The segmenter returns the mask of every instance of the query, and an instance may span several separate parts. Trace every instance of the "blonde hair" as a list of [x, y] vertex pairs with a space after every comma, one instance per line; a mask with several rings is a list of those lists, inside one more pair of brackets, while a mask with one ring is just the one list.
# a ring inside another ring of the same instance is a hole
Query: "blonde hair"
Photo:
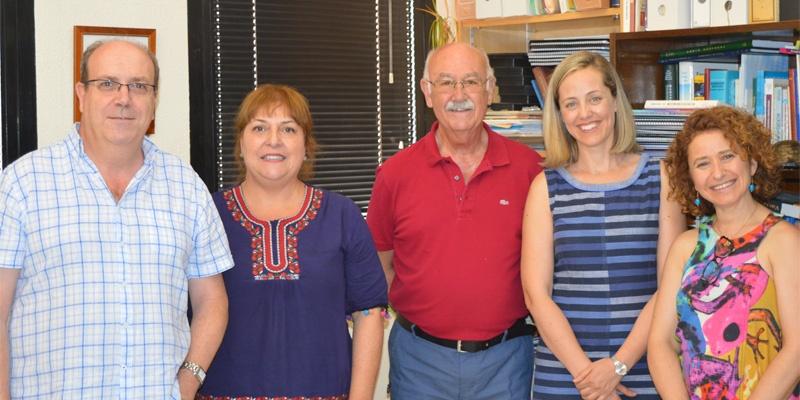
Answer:
[[545, 167], [556, 168], [570, 165], [577, 161], [578, 155], [577, 143], [567, 130], [561, 117], [559, 106], [558, 90], [567, 76], [573, 72], [587, 68], [593, 68], [601, 73], [603, 78], [603, 84], [610, 90], [616, 105], [613, 145], [610, 152], [617, 154], [622, 153], [637, 153], [642, 151], [636, 141], [636, 135], [632, 109], [622, 87], [622, 82], [611, 64], [604, 58], [596, 53], [581, 51], [573, 54], [563, 60], [555, 69], [550, 80], [545, 99], [543, 114], [543, 121], [544, 139], [546, 152]]

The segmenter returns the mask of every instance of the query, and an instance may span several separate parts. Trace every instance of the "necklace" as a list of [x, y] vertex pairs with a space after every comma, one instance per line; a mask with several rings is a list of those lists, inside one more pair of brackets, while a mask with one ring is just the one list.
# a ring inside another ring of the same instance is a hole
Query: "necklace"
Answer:
[[730, 237], [736, 239], [738, 235], [747, 224], [758, 209], [758, 205], [754, 205], [753, 209], [748, 216], [748, 217], [743, 220], [743, 223], [739, 226], [737, 230], [733, 232], [730, 236], [724, 234], [720, 228], [719, 229], [718, 221], [719, 220], [715, 221], [715, 227], [721, 237], [720, 239], [725, 239], [723, 240], [731, 241]]

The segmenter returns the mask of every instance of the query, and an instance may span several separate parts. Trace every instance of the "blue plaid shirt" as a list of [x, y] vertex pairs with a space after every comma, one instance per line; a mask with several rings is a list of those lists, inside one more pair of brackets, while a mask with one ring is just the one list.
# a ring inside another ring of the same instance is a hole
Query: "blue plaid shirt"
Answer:
[[10, 351], [10, 386], [12, 398], [39, 399], [158, 399], [179, 398], [176, 374], [189, 348], [190, 332], [187, 318], [188, 280], [218, 274], [233, 266], [225, 233], [207, 188], [191, 168], [176, 157], [162, 152], [147, 138], [143, 143], [144, 163], [117, 204], [93, 162], [87, 157], [75, 124], [65, 141], [22, 157], [0, 175], [0, 268], [21, 269], [9, 321]]

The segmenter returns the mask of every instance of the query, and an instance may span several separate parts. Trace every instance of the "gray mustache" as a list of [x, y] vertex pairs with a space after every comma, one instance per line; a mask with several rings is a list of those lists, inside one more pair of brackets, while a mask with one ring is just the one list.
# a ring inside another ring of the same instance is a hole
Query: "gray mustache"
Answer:
[[474, 104], [470, 99], [466, 99], [461, 101], [451, 101], [446, 104], [445, 111], [463, 111], [470, 110], [474, 109]]

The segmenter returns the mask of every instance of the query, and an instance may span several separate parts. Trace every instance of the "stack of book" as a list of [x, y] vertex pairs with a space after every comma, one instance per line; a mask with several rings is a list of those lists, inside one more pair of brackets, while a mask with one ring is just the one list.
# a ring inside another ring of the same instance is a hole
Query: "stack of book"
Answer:
[[664, 157], [665, 153], [678, 131], [680, 131], [686, 119], [692, 110], [682, 109], [646, 109], [644, 110], [634, 110], [634, 115], [637, 138], [637, 142], [643, 147], [645, 151], [660, 159]]
[[542, 134], [542, 114], [541, 110], [516, 111], [493, 111], [489, 110], [486, 115], [484, 121], [496, 132], [526, 144], [537, 150], [544, 150]]
[[603, 55], [606, 59], [610, 59], [610, 47], [608, 35], [600, 35], [602, 36], [579, 37], [552, 39], [530, 40], [529, 43], [528, 58], [532, 66], [557, 66], [563, 59], [577, 51], [590, 51]]
[[490, 64], [493, 68], [500, 99], [491, 105], [492, 110], [520, 110], [531, 107], [540, 107], [541, 105], [535, 95], [530, 83], [533, 78], [531, 67], [525, 54], [523, 53], [512, 53], [508, 54], [493, 54], [489, 55]]

